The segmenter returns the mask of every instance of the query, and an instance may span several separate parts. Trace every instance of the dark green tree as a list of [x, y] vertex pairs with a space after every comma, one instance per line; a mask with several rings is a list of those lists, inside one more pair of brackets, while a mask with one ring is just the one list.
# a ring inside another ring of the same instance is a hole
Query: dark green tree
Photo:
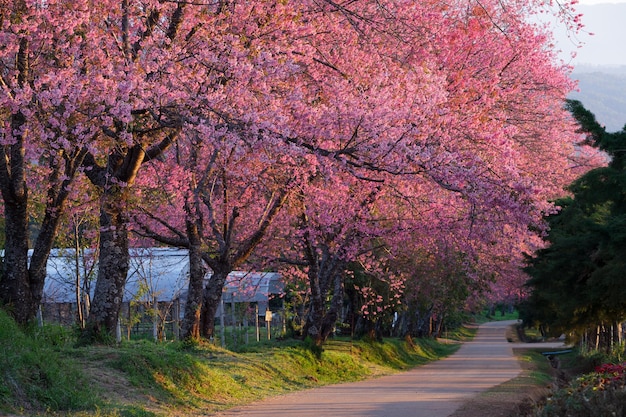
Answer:
[[609, 133], [596, 121], [595, 116], [578, 101], [568, 101], [568, 108], [580, 124], [580, 132], [586, 135], [586, 142], [605, 152], [609, 158], [607, 166], [591, 170], [569, 186], [571, 196], [557, 201], [560, 211], [548, 218], [550, 232], [547, 238], [548, 246], [529, 259], [526, 270], [531, 277], [527, 284], [532, 290], [531, 295], [522, 308], [522, 317], [527, 325], [539, 324], [554, 334], [567, 333], [582, 334], [586, 329], [603, 326], [622, 321], [626, 316], [626, 169], [626, 128], [619, 132]]

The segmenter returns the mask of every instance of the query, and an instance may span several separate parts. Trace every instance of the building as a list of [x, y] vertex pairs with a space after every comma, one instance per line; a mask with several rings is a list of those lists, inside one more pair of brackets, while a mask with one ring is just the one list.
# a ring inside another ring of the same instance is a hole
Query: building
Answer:
[[[131, 259], [120, 318], [121, 324], [129, 336], [135, 327], [136, 331], [149, 329], [155, 334], [170, 331], [176, 335], [178, 322], [183, 318], [189, 280], [189, 263], [187, 250], [172, 248], [135, 248], [130, 251]], [[51, 252], [48, 262], [47, 273], [42, 302], [42, 320], [71, 324], [80, 319], [79, 310], [87, 311], [94, 290], [97, 271], [97, 260], [93, 251], [87, 250], [77, 255], [73, 249], [56, 249]], [[269, 301], [274, 297], [280, 297], [283, 291], [283, 285], [280, 274], [272, 272], [249, 272], [235, 271], [228, 276], [223, 295], [223, 303], [216, 316], [222, 319], [227, 316], [226, 322], [238, 321], [236, 311], [242, 311], [252, 306], [263, 316], [269, 307]], [[207, 281], [211, 279], [210, 270], [205, 277]]]

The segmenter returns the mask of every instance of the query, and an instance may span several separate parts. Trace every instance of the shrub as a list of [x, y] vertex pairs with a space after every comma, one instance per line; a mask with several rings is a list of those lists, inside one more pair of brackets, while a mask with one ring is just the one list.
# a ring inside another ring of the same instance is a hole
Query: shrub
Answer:
[[576, 417], [589, 417], [622, 416], [626, 415], [626, 363], [621, 364], [604, 364], [595, 368], [594, 372], [582, 376], [571, 382], [568, 387], [558, 390], [547, 402], [537, 415], [543, 417], [559, 417], [563, 416]]

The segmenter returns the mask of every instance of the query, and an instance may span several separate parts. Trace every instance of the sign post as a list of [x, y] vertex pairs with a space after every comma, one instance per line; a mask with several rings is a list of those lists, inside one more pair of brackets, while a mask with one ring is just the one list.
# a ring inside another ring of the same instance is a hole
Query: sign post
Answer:
[[267, 309], [265, 313], [265, 318], [267, 330], [267, 337], [269, 341], [271, 337], [271, 328], [272, 314], [271, 310]]

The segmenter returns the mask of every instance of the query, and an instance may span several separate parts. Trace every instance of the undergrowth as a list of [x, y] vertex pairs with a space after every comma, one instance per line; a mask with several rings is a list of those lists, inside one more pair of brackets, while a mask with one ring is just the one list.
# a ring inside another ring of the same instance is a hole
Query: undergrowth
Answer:
[[622, 416], [626, 415], [626, 365], [623, 361], [623, 355], [621, 351], [616, 356], [610, 356], [600, 353], [576, 355], [575, 362], [564, 364], [565, 369], [573, 369], [577, 371], [574, 377], [563, 387], [554, 391], [544, 404], [535, 410], [535, 417], [558, 417], [562, 416], [577, 417], [591, 417]]

